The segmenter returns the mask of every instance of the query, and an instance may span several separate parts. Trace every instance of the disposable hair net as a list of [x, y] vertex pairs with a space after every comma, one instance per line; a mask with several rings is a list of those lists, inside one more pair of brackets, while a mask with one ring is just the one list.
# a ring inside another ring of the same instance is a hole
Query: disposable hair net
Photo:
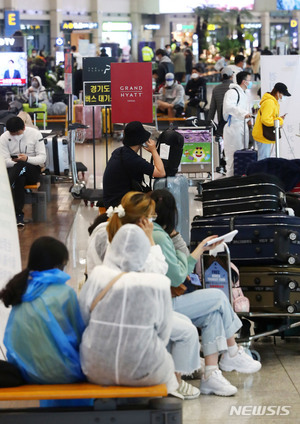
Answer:
[[150, 242], [144, 231], [138, 226], [134, 224], [126, 224], [119, 229], [108, 248], [104, 260], [104, 265], [115, 267], [125, 272], [133, 271], [134, 272], [141, 271], [144, 267], [144, 265], [150, 251]]

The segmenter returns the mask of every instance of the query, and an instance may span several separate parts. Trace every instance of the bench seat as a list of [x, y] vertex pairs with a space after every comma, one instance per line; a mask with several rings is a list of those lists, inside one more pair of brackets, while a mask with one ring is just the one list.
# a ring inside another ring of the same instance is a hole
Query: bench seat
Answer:
[[163, 384], [154, 386], [144, 387], [107, 386], [101, 386], [89, 383], [77, 383], [78, 384], [30, 385], [26, 385], [17, 387], [5, 388], [0, 388], [0, 401], [22, 400], [43, 400], [66, 399], [111, 398], [127, 398], [150, 397], [158, 397], [167, 396], [167, 390], [166, 385]]

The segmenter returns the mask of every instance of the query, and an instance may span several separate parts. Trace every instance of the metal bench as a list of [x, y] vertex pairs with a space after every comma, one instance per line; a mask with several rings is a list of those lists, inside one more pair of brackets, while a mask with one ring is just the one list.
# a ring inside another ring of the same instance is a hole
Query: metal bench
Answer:
[[120, 424], [151, 424], [155, 423], [162, 424], [182, 424], [182, 401], [176, 398], [167, 398], [167, 389], [164, 384], [155, 386], [145, 387], [100, 386], [88, 383], [79, 383], [77, 384], [43, 385], [27, 385], [10, 388], [0, 388], [0, 408], [1, 408], [1, 401], [16, 401], [66, 399], [94, 399], [93, 406], [89, 407], [78, 407], [46, 408], [32, 407], [23, 409], [10, 408], [0, 409], [0, 418], [1, 424], [36, 424], [40, 423], [47, 424], [92, 424], [96, 423], [105, 424], [115, 423]]

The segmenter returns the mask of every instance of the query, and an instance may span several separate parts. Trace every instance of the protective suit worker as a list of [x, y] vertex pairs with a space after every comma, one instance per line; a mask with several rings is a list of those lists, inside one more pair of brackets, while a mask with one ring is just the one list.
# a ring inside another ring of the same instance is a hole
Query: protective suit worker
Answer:
[[251, 76], [249, 72], [242, 71], [237, 74], [237, 84], [231, 84], [228, 91], [225, 93], [223, 105], [223, 117], [225, 121], [227, 121], [223, 131], [224, 147], [226, 158], [227, 177], [234, 176], [234, 152], [248, 146], [249, 142], [249, 134], [248, 125], [245, 125], [245, 119], [251, 118], [249, 99], [246, 93], [246, 89], [250, 89], [252, 85]]
[[[172, 309], [170, 291], [170, 282], [168, 278], [159, 274], [140, 272], [143, 268], [151, 247], [149, 239], [141, 228], [134, 224], [126, 224], [119, 229], [111, 242], [104, 259], [103, 265], [95, 267], [79, 295], [80, 308], [87, 327], [83, 335], [80, 351], [82, 368], [89, 381], [97, 384], [112, 385], [144, 386], [165, 383], [169, 392], [175, 391], [178, 386], [174, 371], [174, 364], [171, 356], [166, 347], [169, 341], [172, 324]], [[95, 300], [99, 294], [114, 278], [115, 282], [97, 304]]]

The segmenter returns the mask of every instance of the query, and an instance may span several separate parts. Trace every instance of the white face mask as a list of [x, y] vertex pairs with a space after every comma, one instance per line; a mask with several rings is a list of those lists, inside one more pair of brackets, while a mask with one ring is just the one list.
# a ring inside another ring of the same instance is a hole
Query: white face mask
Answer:
[[166, 53], [171, 53], [171, 49], [169, 48], [165, 50], [168, 52]]
[[167, 80], [166, 82], [166, 86], [170, 87], [174, 84], [174, 80]]
[[283, 95], [281, 96], [283, 97], [279, 98], [279, 102], [281, 102], [281, 103], [285, 101], [287, 97]]
[[19, 142], [22, 140], [23, 136], [23, 134], [19, 134], [21, 135], [17, 135], [13, 136], [16, 141]]
[[199, 77], [198, 73], [195, 73], [195, 72], [191, 74], [191, 78], [193, 79], [197, 79]]

